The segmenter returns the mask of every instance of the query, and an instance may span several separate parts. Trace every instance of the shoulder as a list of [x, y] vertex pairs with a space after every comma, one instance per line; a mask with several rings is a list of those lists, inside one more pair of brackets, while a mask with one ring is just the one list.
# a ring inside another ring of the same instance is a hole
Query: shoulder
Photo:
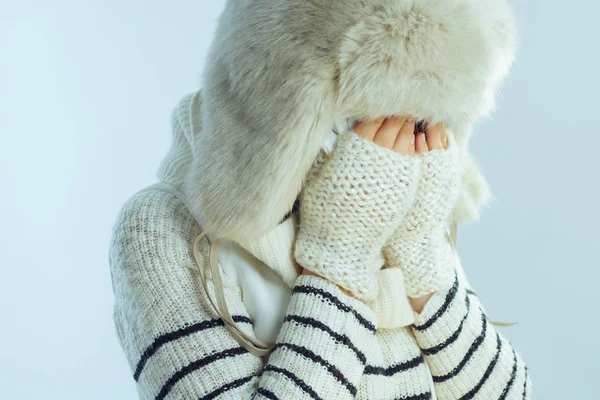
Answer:
[[110, 248], [110, 258], [111, 264], [130, 265], [142, 262], [147, 263], [155, 259], [161, 259], [176, 258], [178, 262], [188, 262], [189, 254], [189, 246], [200, 231], [200, 227], [182, 202], [170, 193], [154, 189], [148, 189], [137, 193], [130, 198], [122, 207], [113, 226], [112, 237]]

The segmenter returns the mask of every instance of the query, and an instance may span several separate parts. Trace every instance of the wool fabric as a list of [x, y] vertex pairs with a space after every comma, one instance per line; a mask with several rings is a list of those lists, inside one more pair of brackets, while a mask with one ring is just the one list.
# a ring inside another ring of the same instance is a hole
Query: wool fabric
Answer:
[[306, 184], [300, 196], [300, 209], [301, 223], [295, 250], [295, 258], [305, 268], [325, 277], [349, 290], [360, 299], [371, 300], [377, 296], [377, 273], [385, 264], [380, 250], [389, 236], [399, 225], [414, 196], [419, 170], [419, 159], [382, 147], [349, 130], [341, 134], [334, 151]]
[[[318, 277], [297, 275], [283, 265], [294, 266], [290, 245], [273, 243], [273, 237], [255, 236], [249, 249], [269, 248], [272, 254], [263, 260], [290, 285], [291, 296], [272, 353], [266, 358], [255, 357], [238, 344], [217, 317], [199, 283], [190, 249], [194, 239], [202, 229], [190, 209], [178, 198], [167, 192], [151, 189], [139, 192], [125, 203], [115, 222], [110, 249], [110, 268], [115, 299], [114, 316], [117, 336], [126, 356], [141, 399], [252, 399], [429, 399], [531, 399], [532, 386], [525, 363], [509, 341], [489, 322], [479, 298], [468, 285], [457, 255], [452, 258], [453, 280], [451, 287], [436, 292], [410, 326], [393, 329], [381, 329], [378, 315], [370, 305], [344, 293], [336, 284]], [[182, 189], [181, 182], [189, 167], [188, 160], [194, 156], [190, 146], [202, 135], [202, 128], [194, 122], [199, 113], [199, 95], [187, 96], [174, 113], [174, 145], [160, 170], [161, 180]], [[223, 287], [228, 306], [235, 320], [247, 334], [253, 335], [257, 321], [251, 318], [245, 305], [243, 287], [226, 278]], [[206, 266], [210, 244], [207, 237], [201, 244], [202, 263]], [[209, 275], [209, 292], [214, 296], [213, 282]]]
[[443, 244], [446, 239], [446, 223], [450, 218], [451, 212], [459, 192], [459, 152], [450, 131], [448, 149], [436, 149], [416, 155], [421, 162], [421, 172], [414, 202], [400, 228], [396, 230], [384, 248], [384, 252], [388, 264], [403, 269], [408, 296], [417, 298], [436, 291], [449, 288], [453, 280], [452, 251]]

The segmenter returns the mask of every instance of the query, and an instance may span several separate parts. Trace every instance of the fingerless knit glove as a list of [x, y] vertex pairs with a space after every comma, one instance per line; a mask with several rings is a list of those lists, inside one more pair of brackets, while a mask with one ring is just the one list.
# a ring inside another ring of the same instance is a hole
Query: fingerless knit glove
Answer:
[[459, 193], [460, 178], [459, 174], [458, 147], [453, 140], [453, 136], [449, 135], [447, 149], [436, 149], [416, 155], [421, 159], [421, 174], [414, 203], [410, 208], [402, 224], [389, 239], [384, 248], [384, 254], [388, 267], [399, 267], [403, 269], [407, 296], [417, 298], [436, 291], [451, 287], [454, 279], [453, 256], [452, 248], [445, 242], [446, 224]]
[[312, 169], [300, 195], [300, 224], [294, 251], [295, 258], [301, 266], [329, 280], [350, 291], [358, 298], [365, 300], [373, 299], [378, 292], [376, 273], [383, 265], [382, 247], [389, 236], [399, 225], [408, 207], [413, 202], [419, 170], [419, 161], [416, 157], [408, 156], [380, 146], [349, 130], [340, 135], [336, 147], [317, 170]]

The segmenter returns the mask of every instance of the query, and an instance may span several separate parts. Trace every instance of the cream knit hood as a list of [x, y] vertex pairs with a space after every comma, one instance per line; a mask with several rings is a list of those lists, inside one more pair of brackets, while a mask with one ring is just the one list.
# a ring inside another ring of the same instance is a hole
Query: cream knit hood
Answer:
[[239, 241], [264, 233], [276, 226], [291, 209], [309, 168], [336, 120], [343, 118], [373, 118], [385, 115], [410, 114], [433, 123], [444, 121], [462, 149], [462, 191], [453, 213], [454, 222], [478, 218], [478, 208], [489, 198], [488, 186], [468, 151], [468, 143], [474, 123], [493, 109], [495, 92], [514, 61], [516, 30], [512, 12], [505, 0], [229, 0], [220, 18], [203, 77], [203, 91], [189, 99], [190, 109], [197, 108], [197, 117], [181, 116], [192, 130], [175, 139], [175, 147], [163, 165], [163, 176], [170, 169], [177, 169], [177, 182], [195, 209], [190, 210], [211, 236]]

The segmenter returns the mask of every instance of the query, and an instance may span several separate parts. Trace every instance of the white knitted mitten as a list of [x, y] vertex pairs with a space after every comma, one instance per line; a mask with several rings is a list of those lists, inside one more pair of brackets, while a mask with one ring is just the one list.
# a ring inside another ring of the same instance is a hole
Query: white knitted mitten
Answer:
[[452, 248], [445, 242], [446, 224], [459, 193], [459, 149], [449, 133], [448, 149], [436, 149], [416, 155], [422, 160], [421, 173], [414, 204], [410, 207], [403, 223], [390, 237], [384, 248], [384, 254], [388, 267], [399, 267], [403, 268], [407, 296], [417, 298], [436, 291], [451, 287], [454, 279], [453, 257]]
[[312, 169], [300, 195], [300, 222], [294, 253], [296, 259], [301, 266], [327, 279], [352, 292], [358, 299], [369, 300], [375, 298], [378, 291], [376, 273], [383, 265], [382, 247], [389, 236], [399, 225], [407, 209], [414, 199], [419, 170], [419, 161], [417, 157], [404, 155], [376, 144], [349, 130], [340, 135], [336, 147], [324, 161], [318, 170]]

